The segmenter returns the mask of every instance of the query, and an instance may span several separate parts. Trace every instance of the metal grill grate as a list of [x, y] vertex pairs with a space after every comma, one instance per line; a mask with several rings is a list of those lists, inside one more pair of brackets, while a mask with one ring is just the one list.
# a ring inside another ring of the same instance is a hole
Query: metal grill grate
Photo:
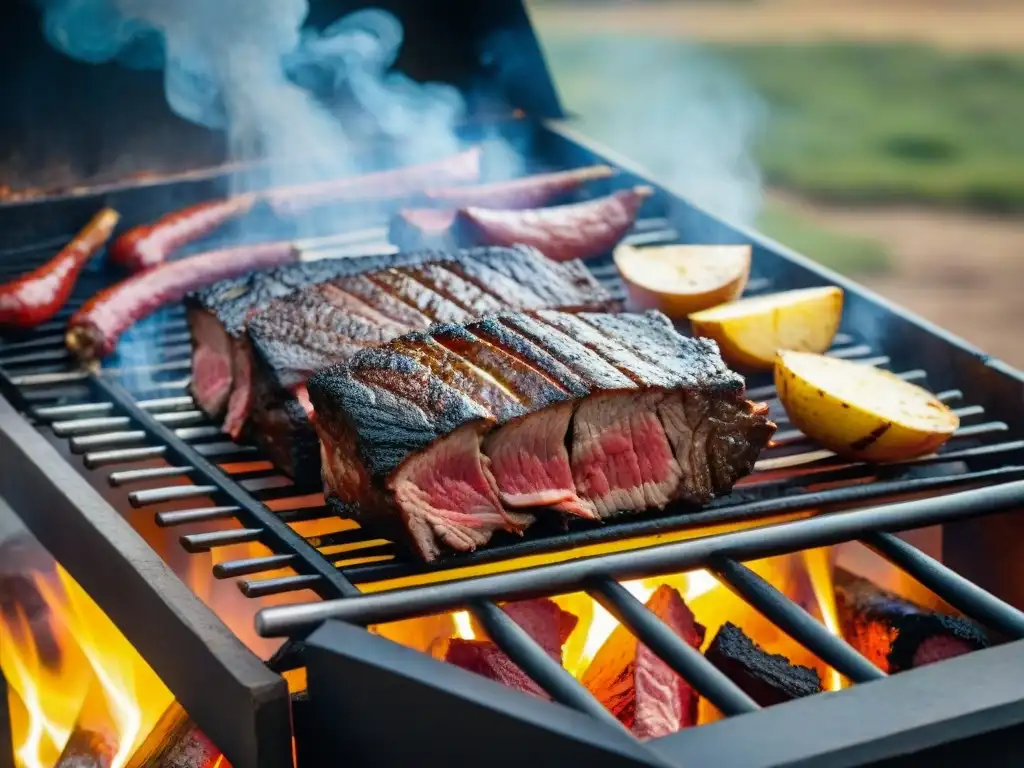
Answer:
[[[142, 367], [121, 358], [98, 372], [76, 370], [64, 350], [62, 330], [73, 307], [105, 282], [102, 274], [84, 277], [68, 310], [31, 334], [0, 339], [0, 388], [52, 439], [80, 457], [79, 471], [143, 514], [157, 505], [203, 498], [209, 504], [157, 512], [157, 523], [168, 528], [235, 519], [242, 527], [182, 535], [181, 544], [192, 553], [256, 540], [272, 550], [268, 556], [221, 562], [213, 570], [218, 579], [236, 579], [244, 595], [259, 597], [311, 589], [323, 602], [262, 610], [257, 621], [262, 634], [298, 638], [326, 617], [367, 624], [463, 608], [471, 610], [494, 641], [555, 700], [619, 727], [605, 709], [497, 606], [501, 601], [584, 589], [727, 716], [757, 709], [757, 705], [700, 654], [682, 641], [616, 581], [706, 567], [773, 622], [855, 683], [880, 678], [880, 671], [744, 565], [745, 560], [858, 538], [968, 615], [1014, 639], [1024, 637], [1024, 614], [883, 531], [900, 530], [1003, 510], [1024, 502], [1024, 443], [955, 388], [935, 393], [956, 408], [963, 425], [938, 455], [881, 466], [845, 462], [818, 448], [790, 427], [767, 379], [751, 377], [748, 396], [768, 400], [780, 432], [751, 475], [729, 495], [698, 511], [680, 507], [598, 527], [574, 520], [567, 533], [537, 525], [522, 539], [497, 540], [488, 549], [426, 565], [407, 558], [390, 543], [353, 528], [309, 539], [296, 532], [292, 524], [334, 517], [319, 497], [296, 497], [288, 479], [274, 471], [253, 446], [234, 444], [198, 410], [187, 392], [190, 349], [182, 309], [173, 307], [134, 331], [157, 351]], [[888, 368], [907, 380], [929, 387], [929, 371], [899, 365], [847, 322], [830, 355]], [[54, 239], [30, 248], [0, 254], [0, 279], [45, 261], [64, 239]], [[638, 243], [675, 242], [681, 238], [666, 217], [641, 220], [629, 239]], [[644, 537], [723, 524], [744, 524], [755, 528], [654, 546]], [[362, 594], [359, 586], [418, 575], [437, 584]], [[618, 296], [624, 289], [609, 257], [590, 265], [596, 276]], [[756, 270], [746, 293], [753, 295], [792, 287]], [[279, 670], [301, 664], [296, 642], [286, 644], [270, 664]], [[507, 572], [467, 579], [464, 568], [503, 561]], [[553, 559], [549, 564], [519, 569], [517, 559], [542, 554]], [[622, 552], [589, 556], [588, 547], [614, 542]], [[893, 506], [862, 507], [907, 496], [930, 497]], [[168, 466], [132, 468], [137, 462], [161, 458]], [[679, 204], [664, 193], [656, 202], [666, 211]], [[241, 459], [247, 468], [229, 473], [223, 465]], [[190, 484], [159, 485], [162, 478], [188, 478]], [[263, 575], [285, 567], [295, 573], [271, 578]]]

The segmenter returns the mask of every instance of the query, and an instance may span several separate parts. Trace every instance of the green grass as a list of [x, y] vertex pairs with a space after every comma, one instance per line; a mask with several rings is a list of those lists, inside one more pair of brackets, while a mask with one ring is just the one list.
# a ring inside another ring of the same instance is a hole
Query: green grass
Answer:
[[784, 207], [769, 203], [761, 213], [756, 228], [768, 236], [840, 273], [855, 276], [886, 273], [891, 266], [891, 257], [885, 245], [877, 240], [840, 233], [822, 227], [812, 222], [806, 217], [793, 212]]
[[[767, 107], [756, 140], [756, 156], [767, 182], [819, 199], [866, 203], [911, 202], [998, 212], [1024, 212], [1024, 55], [992, 54], [956, 54], [908, 44], [714, 45], [699, 48], [669, 39], [579, 37], [553, 34], [543, 41], [567, 107], [583, 116], [590, 132], [651, 164], [663, 166], [674, 148], [650, 140], [651, 132], [624, 130], [612, 109], [630, 113], [639, 128], [645, 120], [660, 122], [663, 137], [672, 133], [664, 124], [684, 125], [687, 119], [686, 103], [674, 104], [675, 93], [707, 79], [708, 73], [730, 72], [762, 96]], [[622, 146], [635, 137], [637, 146]]]

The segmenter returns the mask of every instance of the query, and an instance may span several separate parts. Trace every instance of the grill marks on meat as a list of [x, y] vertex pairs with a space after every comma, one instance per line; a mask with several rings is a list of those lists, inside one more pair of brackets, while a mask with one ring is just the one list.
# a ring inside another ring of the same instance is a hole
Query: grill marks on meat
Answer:
[[[609, 304], [609, 296], [594, 279], [582, 283], [572, 264], [550, 264], [538, 252], [522, 248], [480, 249], [452, 252], [431, 251], [387, 257], [368, 257], [297, 266], [235, 281], [191, 297], [189, 314], [195, 344], [193, 388], [202, 407], [215, 416], [227, 409], [226, 429], [237, 438], [251, 425], [253, 435], [281, 469], [311, 490], [319, 484], [319, 466], [305, 458], [318, 443], [304, 407], [294, 398], [311, 373], [347, 359], [358, 350], [445, 321], [465, 322], [471, 317], [512, 309], [548, 306], [536, 291], [552, 291], [550, 285], [533, 290], [527, 286], [539, 279], [556, 283], [565, 302], [597, 309]], [[438, 363], [439, 346], [428, 360]], [[491, 268], [490, 263], [504, 264], [503, 272]], [[524, 285], [515, 283], [509, 274], [523, 278]]]
[[[325, 491], [349, 503], [354, 513], [373, 519], [399, 518], [416, 550], [428, 561], [438, 556], [442, 546], [465, 552], [487, 543], [495, 530], [520, 531], [533, 520], [528, 512], [548, 508], [593, 519], [662, 506], [679, 499], [702, 504], [731, 488], [736, 479], [747, 473], [775, 430], [764, 409], [743, 399], [743, 381], [724, 366], [713, 342], [682, 338], [663, 315], [652, 312], [621, 324], [605, 323], [609, 315], [542, 312], [495, 316], [464, 325], [442, 324], [358, 354], [347, 364], [317, 373], [307, 385], [323, 447]], [[647, 333], [646, 341], [636, 341], [636, 333]]]

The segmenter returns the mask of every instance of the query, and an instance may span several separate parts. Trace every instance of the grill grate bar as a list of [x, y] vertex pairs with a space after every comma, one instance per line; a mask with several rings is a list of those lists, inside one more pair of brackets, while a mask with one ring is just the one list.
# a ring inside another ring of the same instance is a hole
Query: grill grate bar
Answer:
[[825, 626], [748, 567], [729, 558], [717, 558], [711, 565], [712, 572], [725, 584], [777, 626], [847, 678], [858, 683], [868, 682], [886, 677], [884, 673], [842, 639], [832, 634]]
[[1024, 638], [1024, 612], [1003, 601], [897, 537], [884, 532], [873, 532], [863, 537], [862, 542], [883, 557], [912, 576], [958, 610], [1014, 639]]
[[[294, 566], [299, 570], [317, 574], [320, 578], [315, 587], [322, 595], [341, 596], [360, 594], [354, 585], [337, 569], [328, 562], [296, 532], [259, 501], [188, 443], [179, 430], [173, 430], [153, 419], [152, 415], [139, 407], [130, 393], [119, 384], [103, 376], [95, 378], [96, 386], [104, 392], [105, 398], [113, 402], [127, 414], [155, 440], [165, 445], [174, 459], [195, 468], [195, 473], [213, 485], [215, 494], [229, 504], [240, 508], [239, 519], [244, 525], [262, 528], [262, 541], [275, 551], [294, 553], [299, 557]], [[220, 434], [219, 428], [213, 427], [215, 433]]]
[[[170, 511], [158, 513], [156, 517], [157, 524], [161, 527], [170, 527], [194, 523], [201, 523], [233, 518], [241, 509], [236, 506], [219, 506], [215, 507]], [[283, 557], [292, 557], [290, 554]]]
[[133, 470], [120, 471], [111, 473], [108, 479], [111, 486], [118, 487], [133, 483], [146, 481], [151, 479], [186, 475], [195, 469], [191, 467], [168, 466]]
[[134, 509], [156, 504], [210, 495], [216, 493], [219, 489], [214, 485], [182, 485], [135, 491], [128, 494], [129, 502]]
[[206, 552], [219, 547], [258, 541], [264, 534], [263, 529], [243, 528], [237, 529], [191, 534], [180, 537], [180, 541], [185, 551], [193, 554]]
[[[56, 436], [67, 437], [92, 432], [96, 432], [130, 426], [130, 419], [125, 416], [112, 416], [108, 417], [83, 418], [54, 422], [50, 426]], [[158, 422], [172, 426], [181, 426], [196, 423], [205, 420], [205, 414], [197, 410], [190, 411], [172, 411], [164, 413], [157, 413], [152, 417]]]
[[1024, 505], [1024, 480], [936, 497], [835, 513], [635, 550], [573, 560], [471, 579], [305, 604], [264, 608], [256, 615], [257, 632], [266, 637], [303, 634], [327, 618], [365, 625], [460, 609], [477, 600], [515, 600], [578, 591], [595, 578], [630, 579], [645, 578], [709, 567], [714, 558], [727, 557], [742, 561], [779, 555], [848, 541], [877, 530], [904, 530], [1003, 511]]
[[624, 727], [585, 687], [534, 641], [532, 637], [503, 611], [491, 602], [478, 600], [470, 609], [480, 622], [491, 640], [518, 666], [556, 701], [592, 717], [621, 731]]
[[[922, 478], [865, 484], [810, 492], [800, 489], [788, 496], [737, 503], [713, 504], [701, 511], [669, 518], [651, 518], [589, 530], [578, 542], [583, 545], [640, 535], [650, 535], [694, 526], [713, 525], [725, 522], [747, 521], [771, 515], [881, 500], [893, 497], [943, 489], [952, 489], [961, 485], [1015, 480], [1024, 476], [1024, 467], [1002, 467], [995, 469], [953, 476]], [[561, 548], [549, 540], [536, 539], [508, 547], [494, 547], [460, 557], [457, 563], [461, 566], [475, 565], [513, 556], [527, 556]], [[403, 562], [361, 565], [346, 570], [345, 575], [357, 584], [403, 577], [423, 572], [426, 568]]]
[[[108, 402], [88, 402], [65, 405], [33, 408], [30, 413], [37, 420], [46, 422], [67, 417], [88, 417], [112, 412], [114, 408], [113, 404]], [[138, 401], [138, 405], [145, 410], [152, 412], [170, 411], [194, 407], [194, 399], [190, 396], [172, 397]]]
[[699, 650], [692, 647], [672, 631], [652, 612], [620, 584], [610, 579], [596, 579], [588, 588], [587, 592], [698, 692], [724, 714], [730, 716], [756, 711], [761, 708], [728, 677], [714, 666]]

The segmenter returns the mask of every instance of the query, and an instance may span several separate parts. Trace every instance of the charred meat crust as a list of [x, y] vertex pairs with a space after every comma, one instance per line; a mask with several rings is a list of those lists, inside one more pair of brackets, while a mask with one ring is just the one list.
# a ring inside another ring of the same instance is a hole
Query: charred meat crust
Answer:
[[250, 321], [248, 333], [261, 368], [260, 375], [270, 376], [277, 387], [290, 389], [303, 384], [312, 373], [348, 358], [363, 348], [387, 341], [394, 337], [394, 331], [325, 303], [316, 296], [301, 292], [274, 302], [265, 311]]
[[[589, 518], [662, 506], [676, 498], [704, 504], [748, 472], [775, 429], [763, 409], [742, 399], [743, 381], [720, 362], [715, 345], [677, 335], [666, 318], [654, 312], [640, 320], [655, 329], [654, 342], [622, 344], [611, 333], [599, 333], [600, 314], [580, 319], [565, 313], [546, 312], [501, 314], [465, 325], [439, 324], [356, 354], [349, 362], [316, 373], [307, 384], [325, 450], [337, 452], [338, 464], [324, 471], [329, 493], [349, 492], [361, 515], [385, 514], [397, 504], [420, 553], [429, 561], [439, 551], [425, 524], [390, 493], [393, 480], [413, 460], [419, 473], [440, 489], [443, 472], [424, 474], [422, 455], [459, 430], [470, 428], [508, 460], [542, 484], [504, 484], [497, 463], [489, 447], [479, 459], [493, 489], [483, 491], [476, 469], [471, 483], [487, 498], [501, 498], [514, 508], [553, 504], [557, 509]], [[519, 430], [528, 442], [516, 448], [509, 443], [512, 434], [494, 427], [540, 417], [548, 406], [571, 400], [589, 426], [562, 422], [574, 434], [572, 468], [576, 489], [589, 495], [579, 498], [567, 478], [569, 457], [561, 448], [565, 434], [553, 436], [559, 449], [530, 453], [542, 459], [523, 463], [517, 457], [531, 440], [551, 441], [543, 429]], [[485, 510], [486, 522], [476, 522], [452, 508], [450, 522], [464, 538], [454, 549], [471, 549], [486, 542], [496, 527], [494, 513]], [[462, 439], [464, 467], [475, 466], [481, 453]], [[586, 449], [588, 464], [577, 465], [575, 451]], [[660, 369], [653, 361], [674, 359]], [[331, 484], [345, 477], [344, 489]], [[439, 507], [429, 507], [436, 521]]]
[[[261, 312], [275, 299], [281, 298], [300, 288], [376, 271], [445, 262], [468, 267], [459, 274], [470, 275], [475, 261], [501, 276], [503, 285], [496, 285], [494, 293], [501, 299], [503, 290], [513, 291], [507, 285], [508, 281], [526, 286], [541, 299], [536, 306], [564, 306], [564, 285], [572, 285], [576, 292], [575, 300], [588, 309], [599, 310], [610, 304], [611, 298], [583, 264], [550, 262], [535, 249], [522, 246], [508, 247], [485, 247], [460, 250], [419, 250], [384, 256], [353, 257], [294, 264], [232, 280], [222, 281], [186, 297], [186, 306], [206, 309], [216, 314], [230, 334], [243, 333], [247, 321], [254, 313]], [[485, 276], [477, 285], [490, 289]], [[532, 306], [515, 302], [513, 306]]]
[[434, 376], [428, 368], [409, 357], [386, 346], [363, 351], [341, 368], [337, 366], [318, 373], [311, 378], [308, 385], [310, 399], [320, 420], [343, 417], [339, 407], [344, 409], [344, 417], [356, 435], [358, 456], [372, 477], [383, 479], [395, 470], [411, 455], [424, 449], [435, 440], [472, 421], [493, 421], [492, 415], [483, 407]]

